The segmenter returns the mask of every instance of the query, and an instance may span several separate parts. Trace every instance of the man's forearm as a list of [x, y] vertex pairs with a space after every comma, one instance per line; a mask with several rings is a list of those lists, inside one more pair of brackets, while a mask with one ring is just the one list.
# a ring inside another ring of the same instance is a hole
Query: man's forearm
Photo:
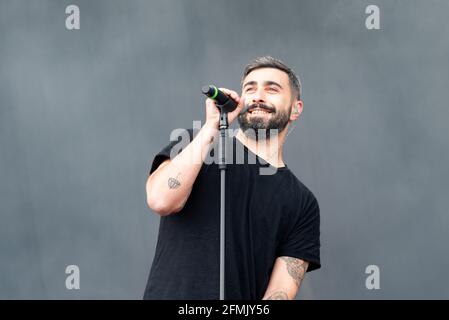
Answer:
[[[283, 290], [278, 290], [274, 291], [269, 294], [265, 294], [265, 295], [262, 300], [289, 300], [289, 298], [287, 292]], [[293, 300], [293, 299], [294, 298], [290, 299]]]
[[179, 211], [183, 207], [189, 196], [194, 182], [211, 147], [218, 134], [218, 130], [211, 125], [206, 123], [201, 129], [193, 140], [175, 157], [166, 165], [162, 166], [151, 175], [147, 181], [146, 188], [148, 205], [159, 214], [164, 215]]
[[263, 298], [263, 300], [291, 300], [295, 299], [309, 264], [308, 262], [301, 259], [285, 256], [281, 256], [276, 259], [269, 283]]

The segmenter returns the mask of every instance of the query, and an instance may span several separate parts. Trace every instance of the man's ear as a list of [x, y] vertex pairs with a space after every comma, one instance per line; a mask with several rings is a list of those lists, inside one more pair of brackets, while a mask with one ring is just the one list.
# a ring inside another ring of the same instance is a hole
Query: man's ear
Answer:
[[292, 107], [293, 109], [290, 118], [291, 121], [294, 121], [298, 119], [300, 114], [302, 113], [303, 107], [303, 103], [301, 100], [297, 100]]

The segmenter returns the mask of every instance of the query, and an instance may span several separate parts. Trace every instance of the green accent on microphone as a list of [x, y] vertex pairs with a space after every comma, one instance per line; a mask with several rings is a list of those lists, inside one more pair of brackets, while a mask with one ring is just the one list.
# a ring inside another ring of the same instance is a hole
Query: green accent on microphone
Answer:
[[213, 85], [214, 93], [214, 94], [211, 98], [211, 99], [215, 99], [218, 94], [218, 89], [214, 86]]

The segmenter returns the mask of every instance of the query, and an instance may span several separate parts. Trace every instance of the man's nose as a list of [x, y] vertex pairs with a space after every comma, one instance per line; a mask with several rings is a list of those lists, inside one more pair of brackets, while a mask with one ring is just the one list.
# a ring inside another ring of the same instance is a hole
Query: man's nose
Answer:
[[260, 103], [265, 102], [265, 95], [263, 89], [259, 89], [255, 91], [252, 97], [252, 102], [255, 103]]

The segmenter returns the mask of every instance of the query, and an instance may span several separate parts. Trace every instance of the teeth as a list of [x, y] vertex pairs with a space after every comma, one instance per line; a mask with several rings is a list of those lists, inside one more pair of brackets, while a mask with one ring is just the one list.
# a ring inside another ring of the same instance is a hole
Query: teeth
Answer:
[[258, 110], [255, 110], [251, 111], [251, 114], [268, 114], [269, 112], [262, 110], [256, 109]]

